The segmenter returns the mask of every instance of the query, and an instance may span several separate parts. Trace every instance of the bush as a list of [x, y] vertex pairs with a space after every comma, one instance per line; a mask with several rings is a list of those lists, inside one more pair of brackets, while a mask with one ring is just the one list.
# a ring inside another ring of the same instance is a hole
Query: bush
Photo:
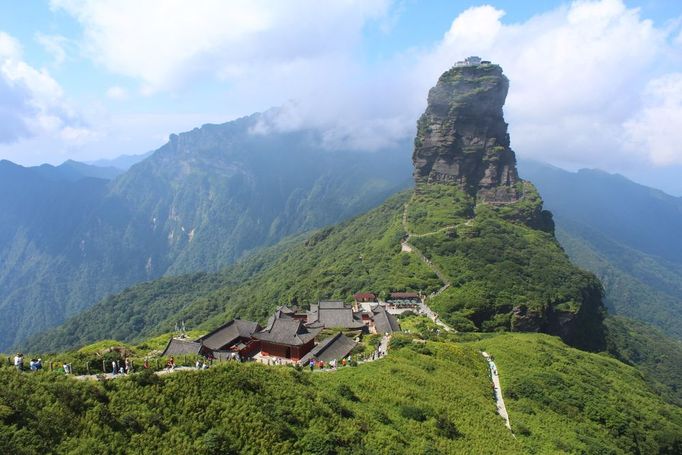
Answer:
[[418, 407], [411, 405], [402, 405], [400, 412], [403, 417], [409, 419], [421, 422], [427, 421], [428, 416], [427, 412]]
[[459, 431], [454, 423], [444, 414], [440, 414], [436, 420], [436, 427], [441, 435], [449, 439], [455, 439], [461, 437], [462, 435]]
[[341, 384], [338, 389], [339, 395], [346, 399], [354, 402], [358, 402], [359, 400], [358, 398], [352, 390], [347, 384]]

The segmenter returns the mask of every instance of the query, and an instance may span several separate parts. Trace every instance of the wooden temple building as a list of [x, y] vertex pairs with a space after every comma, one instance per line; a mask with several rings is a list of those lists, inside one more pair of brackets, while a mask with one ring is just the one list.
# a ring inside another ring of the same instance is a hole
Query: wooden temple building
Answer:
[[[374, 332], [380, 334], [389, 334], [400, 330], [397, 318], [377, 302], [374, 293], [363, 293], [354, 295], [356, 305], [361, 301], [365, 305], [372, 304], [367, 309], [358, 311], [353, 307], [341, 301], [321, 301], [311, 306], [307, 312], [294, 307], [280, 306], [275, 311], [264, 328], [255, 322], [239, 319], [234, 319], [194, 341], [184, 338], [171, 338], [163, 352], [162, 356], [197, 355], [220, 359], [240, 358], [245, 359], [256, 355], [282, 357], [297, 362], [313, 359], [327, 361], [334, 359], [340, 360], [349, 354], [357, 343], [341, 333], [341, 331]], [[316, 344], [316, 339], [323, 329], [337, 329], [337, 333]]]
[[323, 328], [308, 328], [302, 321], [291, 318], [280, 318], [274, 320], [270, 326], [264, 330], [253, 335], [255, 339], [260, 341], [261, 354], [267, 356], [276, 356], [298, 361], [314, 347], [315, 338]]

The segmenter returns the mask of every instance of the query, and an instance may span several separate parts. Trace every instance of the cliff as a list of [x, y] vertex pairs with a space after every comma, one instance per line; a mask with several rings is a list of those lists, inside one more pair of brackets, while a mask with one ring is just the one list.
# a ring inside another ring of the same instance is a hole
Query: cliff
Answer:
[[522, 196], [520, 182], [516, 168], [516, 158], [510, 147], [510, 141], [503, 115], [503, 107], [510, 83], [498, 65], [484, 64], [471, 66], [457, 66], [444, 73], [428, 94], [428, 107], [419, 120], [413, 158], [415, 179], [417, 183], [452, 183], [480, 201], [494, 203], [507, 203], [517, 201]]

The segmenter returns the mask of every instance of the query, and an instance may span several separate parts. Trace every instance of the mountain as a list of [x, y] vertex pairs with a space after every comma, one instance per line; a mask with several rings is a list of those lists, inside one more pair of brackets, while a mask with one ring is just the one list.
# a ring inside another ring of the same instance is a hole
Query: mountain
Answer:
[[262, 134], [253, 132], [264, 119], [263, 115], [255, 115], [220, 125], [207, 125], [179, 135], [172, 135], [168, 143], [112, 181], [97, 179], [48, 178], [47, 174], [61, 176], [85, 169], [70, 162], [58, 167], [42, 166], [39, 172], [3, 162], [1, 171], [8, 175], [0, 181], [0, 205], [3, 219], [0, 249], [0, 350], [25, 339], [34, 333], [54, 326], [108, 295], [139, 282], [154, 279], [164, 275], [198, 271], [216, 271], [257, 248], [275, 243], [283, 237], [334, 223], [371, 208], [399, 189], [409, 186], [409, 164], [397, 158], [406, 148], [387, 149], [374, 152], [324, 150], [319, 131], [305, 131]]
[[115, 158], [111, 159], [100, 159], [89, 162], [87, 164], [100, 167], [110, 167], [118, 169], [122, 171], [126, 171], [135, 164], [142, 161], [151, 155], [154, 151], [151, 151], [143, 154], [133, 155], [121, 155]]
[[249, 258], [219, 274], [178, 277], [142, 284], [106, 299], [52, 331], [32, 339], [26, 346], [39, 351], [67, 348], [105, 338], [135, 340], [170, 330], [180, 319], [192, 326], [209, 327], [236, 315], [264, 321], [277, 304], [308, 305], [325, 298], [349, 299], [354, 292], [370, 290], [384, 294], [390, 291], [409, 290], [432, 294], [428, 303], [439, 312], [442, 318], [460, 331], [490, 331], [503, 330], [543, 332], [558, 335], [570, 344], [591, 349], [603, 349], [601, 286], [595, 277], [574, 267], [553, 236], [552, 215], [542, 209], [542, 201], [531, 183], [517, 178], [514, 153], [510, 148], [502, 113], [508, 82], [498, 65], [482, 65], [478, 67], [456, 67], [444, 74], [429, 95], [428, 109], [419, 121], [414, 153], [416, 190], [396, 195], [377, 208], [350, 221], [281, 243]]
[[547, 205], [554, 213], [557, 226], [557, 237], [573, 261], [580, 266], [595, 273], [605, 286], [605, 301], [611, 313], [623, 315], [653, 324], [672, 336], [682, 339], [682, 242], [679, 237], [682, 230], [682, 198], [670, 196], [660, 191], [637, 184], [621, 176], [593, 170], [570, 172], [539, 163], [523, 162], [522, 172], [537, 184]]
[[647, 324], [620, 316], [610, 316], [605, 320], [608, 332], [607, 341], [607, 352], [624, 363], [635, 366], [643, 375], [650, 387], [667, 401], [682, 407], [682, 341], [665, 335], [654, 327]]

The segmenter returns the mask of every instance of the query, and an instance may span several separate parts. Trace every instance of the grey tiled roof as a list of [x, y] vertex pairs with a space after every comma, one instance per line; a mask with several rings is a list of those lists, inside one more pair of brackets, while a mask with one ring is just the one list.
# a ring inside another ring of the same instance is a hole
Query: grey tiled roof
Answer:
[[171, 338], [168, 343], [161, 356], [189, 355], [192, 354], [199, 354], [202, 347], [201, 343], [196, 342], [188, 340], [179, 339], [175, 338]]
[[287, 318], [280, 318], [275, 320], [270, 328], [253, 334], [253, 337], [259, 340], [288, 345], [301, 345], [306, 343], [315, 338], [322, 328], [308, 328], [299, 320]]
[[304, 365], [308, 363], [311, 358], [328, 362], [334, 359], [340, 360], [347, 356], [357, 344], [357, 343], [340, 332], [322, 341], [300, 360], [300, 364]]
[[391, 293], [390, 294], [390, 299], [393, 300], [420, 300], [419, 294], [415, 292], [393, 292]]
[[373, 310], [373, 318], [376, 330], [378, 334], [392, 333], [400, 331], [400, 327], [397, 319], [394, 315], [387, 312], [383, 306], [379, 306]]
[[255, 322], [239, 319], [235, 319], [207, 334], [195, 341], [200, 343], [212, 350], [218, 350], [232, 343], [241, 337], [246, 338], [250, 338], [254, 333], [262, 328]]
[[327, 302], [323, 301], [316, 305], [311, 305], [311, 309], [308, 313], [307, 324], [321, 324], [328, 328], [344, 328], [355, 329], [362, 328], [364, 325], [359, 317], [353, 311], [351, 307], [347, 306], [342, 302]]
[[270, 330], [275, 320], [282, 318], [294, 318], [297, 313], [296, 309], [291, 308], [284, 306], [278, 306], [272, 316], [270, 316], [266, 325], [265, 330]]

